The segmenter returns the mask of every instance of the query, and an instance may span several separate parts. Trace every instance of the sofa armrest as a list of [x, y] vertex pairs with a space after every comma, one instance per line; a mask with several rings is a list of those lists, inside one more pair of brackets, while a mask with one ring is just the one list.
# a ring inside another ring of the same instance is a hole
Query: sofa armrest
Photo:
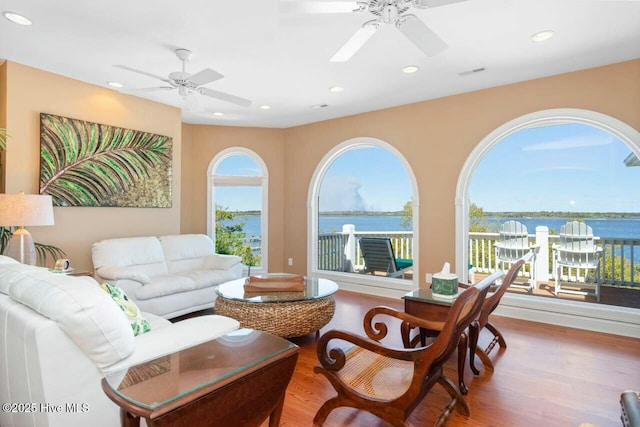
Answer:
[[186, 319], [164, 327], [157, 328], [136, 337], [136, 348], [132, 355], [102, 370], [102, 374], [108, 374], [169, 354], [215, 339], [240, 327], [239, 322], [229, 317], [217, 315], [207, 315]]
[[105, 266], [97, 269], [96, 271], [97, 275], [105, 279], [110, 280], [117, 280], [126, 279], [136, 281], [143, 284], [147, 284], [150, 283], [150, 278], [146, 273], [140, 272], [130, 268], [125, 267], [111, 266]]
[[233, 255], [211, 254], [204, 258], [203, 263], [203, 269], [210, 269], [227, 270], [231, 268], [235, 265], [241, 263], [241, 257]]

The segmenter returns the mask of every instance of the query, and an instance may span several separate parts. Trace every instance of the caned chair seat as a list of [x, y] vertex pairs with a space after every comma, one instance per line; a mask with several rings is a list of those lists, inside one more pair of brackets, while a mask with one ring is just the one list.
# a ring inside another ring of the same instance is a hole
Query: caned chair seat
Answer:
[[414, 371], [414, 363], [407, 361], [399, 360], [384, 356], [360, 347], [354, 347], [345, 353], [346, 359], [345, 367], [336, 374], [341, 380], [355, 391], [372, 398], [387, 400], [395, 399], [407, 391], [411, 383]]

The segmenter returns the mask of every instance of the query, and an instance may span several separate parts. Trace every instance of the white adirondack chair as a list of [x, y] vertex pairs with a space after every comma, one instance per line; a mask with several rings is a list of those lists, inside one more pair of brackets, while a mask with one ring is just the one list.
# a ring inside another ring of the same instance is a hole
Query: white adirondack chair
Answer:
[[[560, 228], [560, 240], [559, 244], [553, 246], [554, 257], [555, 291], [556, 297], [559, 292], [586, 295], [595, 295], [598, 303], [600, 299], [600, 267], [599, 263], [602, 255], [602, 248], [596, 245], [591, 227], [582, 222], [574, 221], [570, 221]], [[585, 271], [583, 280], [579, 280], [586, 282], [589, 270], [594, 270], [595, 292], [582, 291], [567, 289], [563, 289], [562, 274], [563, 266], [572, 269], [576, 269], [576, 279], [578, 279], [578, 270], [582, 269]]]
[[498, 240], [495, 245], [496, 251], [496, 262], [499, 269], [506, 271], [517, 261], [526, 257], [526, 262], [530, 267], [530, 279], [525, 283], [518, 283], [514, 282], [510, 287], [527, 289], [529, 293], [532, 293], [536, 286], [535, 270], [536, 256], [539, 249], [539, 245], [530, 245], [529, 242], [527, 227], [518, 221], [510, 220], [502, 224], [499, 234]]

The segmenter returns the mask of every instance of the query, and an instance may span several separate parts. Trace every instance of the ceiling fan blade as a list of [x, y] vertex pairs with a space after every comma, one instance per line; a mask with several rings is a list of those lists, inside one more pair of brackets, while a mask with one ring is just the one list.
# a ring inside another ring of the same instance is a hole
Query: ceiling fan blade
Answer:
[[112, 65], [115, 67], [145, 75], [165, 82], [170, 83], [170, 80], [165, 77], [160, 76], [140, 70], [123, 65]]
[[252, 101], [247, 99], [225, 93], [217, 91], [207, 88], [201, 88], [203, 87], [197, 89], [198, 92], [203, 95], [218, 99], [238, 105], [246, 107], [250, 106]]
[[139, 92], [144, 92], [161, 91], [172, 90], [176, 88], [173, 86], [160, 86], [158, 87], [137, 88], [120, 90], [120, 92], [124, 93]]
[[279, 4], [280, 10], [281, 13], [302, 14], [340, 13], [348, 13], [361, 10], [361, 9], [357, 1], [312, 1], [290, 0], [281, 0]]
[[203, 85], [220, 79], [224, 77], [223, 75], [209, 68], [206, 68], [201, 71], [190, 76], [188, 79], [190, 82], [197, 86]]
[[460, 2], [467, 1], [469, 0], [412, 0], [412, 4], [418, 8], [430, 8], [442, 6]]
[[414, 15], [403, 15], [396, 23], [396, 27], [416, 46], [428, 56], [433, 56], [444, 51], [448, 47], [447, 44], [430, 29], [426, 25], [423, 21]]
[[381, 24], [377, 21], [369, 21], [359, 28], [347, 42], [334, 55], [330, 60], [330, 62], [345, 62], [349, 60], [369, 39], [376, 31]]

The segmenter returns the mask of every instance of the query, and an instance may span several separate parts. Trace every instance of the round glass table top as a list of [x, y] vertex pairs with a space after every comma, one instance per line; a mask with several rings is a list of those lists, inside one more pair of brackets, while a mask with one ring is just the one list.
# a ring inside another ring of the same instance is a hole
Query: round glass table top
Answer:
[[239, 301], [260, 303], [271, 302], [287, 302], [311, 300], [327, 297], [335, 293], [338, 289], [338, 285], [333, 281], [326, 279], [311, 277], [304, 277], [304, 290], [296, 292], [286, 291], [270, 291], [264, 290], [256, 292], [245, 292], [244, 286], [246, 282], [247, 278], [242, 278], [221, 284], [216, 291], [218, 295], [224, 298]]

